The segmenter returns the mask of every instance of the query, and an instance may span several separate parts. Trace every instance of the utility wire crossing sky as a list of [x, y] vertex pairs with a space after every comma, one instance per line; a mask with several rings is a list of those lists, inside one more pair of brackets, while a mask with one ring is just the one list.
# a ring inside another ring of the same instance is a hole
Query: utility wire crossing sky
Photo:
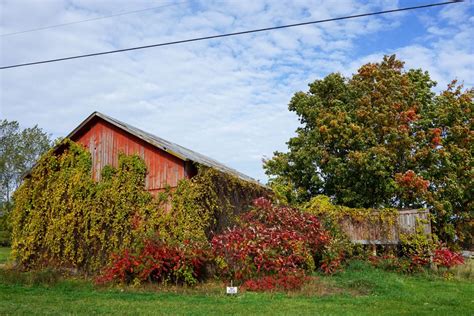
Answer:
[[172, 3], [164, 5], [147, 8], [131, 11], [120, 12], [115, 14], [104, 16], [97, 17], [88, 19], [59, 24], [44, 26], [20, 31], [3, 34], [0, 35], [0, 37], [6, 37], [21, 34], [39, 31], [49, 29], [71, 25], [83, 23], [100, 20], [117, 17], [127, 15], [133, 14], [140, 13], [147, 11], [155, 10], [167, 7], [181, 5], [189, 2], [190, 0], [176, 3]]
[[423, 5], [400, 8], [396, 9], [373, 12], [327, 19], [312, 21], [291, 24], [243, 31], [195, 38], [174, 41], [149, 45], [127, 48], [101, 52], [66, 57], [32, 62], [4, 66], [0, 67], [1, 70], [35, 65], [49, 63], [57, 62], [75, 59], [97, 56], [118, 53], [129, 51], [145, 49], [186, 43], [221, 38], [247, 34], [295, 27], [343, 20], [379, 15], [398, 12], [421, 9], [458, 3], [463, 1], [447, 1], [449, 2], [434, 3]]

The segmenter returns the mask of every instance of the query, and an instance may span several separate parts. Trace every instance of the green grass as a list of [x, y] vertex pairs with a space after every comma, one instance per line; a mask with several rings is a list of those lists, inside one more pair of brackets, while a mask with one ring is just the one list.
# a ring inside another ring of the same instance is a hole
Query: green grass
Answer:
[[6, 247], [0, 247], [0, 264], [3, 264], [7, 262], [10, 254], [10, 248]]
[[321, 314], [356, 315], [365, 314], [388, 315], [472, 315], [474, 310], [474, 284], [472, 280], [456, 280], [446, 281], [434, 275], [406, 276], [375, 269], [362, 262], [354, 262], [343, 272], [332, 277], [321, 276], [300, 292], [288, 294], [280, 293], [242, 293], [235, 297], [227, 297], [222, 293], [223, 287], [219, 284], [206, 284], [194, 289], [149, 287], [145, 289], [122, 288], [96, 288], [89, 282], [82, 280], [58, 280], [50, 277], [50, 271], [36, 277], [12, 275], [8, 278], [10, 271], [0, 271], [0, 314], [88, 314], [95, 313], [118, 314], [185, 314], [192, 315], [235, 314], [310, 315]]

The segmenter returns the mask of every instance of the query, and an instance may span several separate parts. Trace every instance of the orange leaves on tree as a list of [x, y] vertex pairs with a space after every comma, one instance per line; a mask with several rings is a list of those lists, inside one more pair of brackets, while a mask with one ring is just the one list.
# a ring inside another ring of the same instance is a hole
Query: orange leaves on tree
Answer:
[[413, 108], [411, 108], [406, 111], [401, 112], [400, 115], [400, 120], [405, 123], [409, 123], [418, 120], [419, 116], [417, 114], [415, 109]]
[[442, 142], [441, 136], [441, 132], [442, 132], [440, 128], [435, 128], [432, 130], [432, 134], [433, 136], [431, 140], [431, 143], [433, 147], [437, 147], [437, 146], [441, 145], [441, 140]]
[[402, 196], [407, 199], [410, 200], [417, 196], [422, 195], [427, 192], [430, 182], [422, 177], [417, 175], [413, 170], [409, 170], [403, 174], [399, 173], [395, 174], [395, 180], [398, 185], [402, 190]]

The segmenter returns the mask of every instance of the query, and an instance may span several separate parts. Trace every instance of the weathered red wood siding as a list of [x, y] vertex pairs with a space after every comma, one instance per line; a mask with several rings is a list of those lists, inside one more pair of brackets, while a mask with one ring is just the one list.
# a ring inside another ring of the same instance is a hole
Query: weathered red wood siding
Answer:
[[118, 166], [118, 156], [120, 152], [128, 155], [137, 154], [144, 159], [147, 166], [148, 172], [146, 179], [146, 188], [150, 191], [158, 191], [163, 189], [168, 185], [172, 187], [176, 187], [178, 181], [186, 177], [185, 166], [184, 161], [120, 129], [105, 121], [99, 119], [95, 119], [85, 126], [72, 140], [82, 144], [91, 152], [93, 165], [92, 170], [94, 179], [99, 180], [102, 168], [106, 165]]

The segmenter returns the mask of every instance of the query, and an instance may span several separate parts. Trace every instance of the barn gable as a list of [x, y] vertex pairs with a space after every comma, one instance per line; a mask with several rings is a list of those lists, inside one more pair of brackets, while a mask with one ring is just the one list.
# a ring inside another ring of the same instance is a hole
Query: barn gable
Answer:
[[178, 145], [146, 132], [98, 112], [94, 112], [66, 137], [85, 146], [91, 152], [93, 167], [93, 177], [98, 181], [102, 168], [107, 165], [117, 166], [119, 153], [122, 152], [128, 155], [133, 154], [139, 155], [146, 163], [148, 170], [146, 181], [146, 188], [150, 191], [162, 190], [168, 185], [174, 188], [180, 179], [193, 177], [196, 173], [196, 164], [208, 166], [237, 177], [246, 181], [258, 183], [257, 181], [210, 158]]

